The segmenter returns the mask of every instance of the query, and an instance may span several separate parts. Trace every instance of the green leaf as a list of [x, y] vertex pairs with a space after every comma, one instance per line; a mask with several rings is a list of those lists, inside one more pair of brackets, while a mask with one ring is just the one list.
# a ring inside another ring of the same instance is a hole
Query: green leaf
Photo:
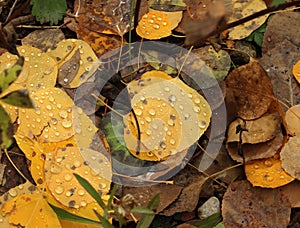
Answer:
[[24, 58], [22, 57], [20, 57], [14, 65], [10, 68], [4, 70], [0, 75], [0, 93], [2, 93], [16, 80], [20, 73], [21, 72], [24, 61]]
[[273, 0], [271, 4], [270, 3], [270, 7], [285, 3], [287, 1], [285, 0]]
[[[149, 227], [153, 220], [155, 216], [155, 214], [143, 214], [140, 219], [138, 223], [137, 224], [137, 228], [140, 228]], [[155, 210], [159, 206], [160, 198], [159, 194], [156, 194], [151, 200], [146, 207], [150, 210]]]
[[148, 208], [146, 208], [141, 206], [138, 206], [134, 207], [131, 211], [131, 213], [138, 213], [147, 214], [154, 215], [155, 213], [151, 210]]
[[63, 220], [67, 220], [75, 222], [79, 222], [89, 224], [99, 225], [102, 224], [98, 221], [96, 221], [82, 217], [78, 216], [67, 211], [63, 209], [50, 204], [49, 204], [56, 214], [59, 219]]
[[113, 201], [113, 199], [117, 189], [117, 185], [115, 184], [114, 184], [110, 194], [110, 196], [107, 203], [107, 208], [109, 209]]
[[94, 211], [94, 212], [97, 216], [101, 222], [101, 224], [102, 224], [104, 228], [114, 228], [114, 226], [105, 218], [101, 215], [95, 210]]
[[51, 22], [49, 23], [51, 24], [55, 24], [59, 23], [57, 22], [62, 19], [66, 11], [67, 7], [66, 0], [31, 0], [32, 8], [32, 15], [36, 17], [37, 20], [41, 23]]
[[82, 187], [91, 195], [102, 208], [105, 211], [107, 211], [107, 207], [103, 201], [101, 197], [95, 188], [86, 180], [79, 175], [75, 173], [73, 173], [73, 174]]
[[197, 227], [213, 227], [220, 222], [221, 218], [221, 215], [219, 211], [218, 213], [216, 213], [204, 219], [194, 220], [187, 222], [187, 223]]
[[13, 126], [12, 124], [9, 116], [2, 106], [0, 106], [0, 143], [1, 149], [7, 149], [12, 143], [13, 130]]
[[1, 101], [14, 106], [25, 108], [32, 108], [34, 107], [32, 102], [28, 94], [28, 91], [26, 90], [17, 90], [19, 91], [14, 91], [12, 92], [0, 99]]
[[224, 222], [221, 222], [217, 224], [214, 228], [225, 228]]

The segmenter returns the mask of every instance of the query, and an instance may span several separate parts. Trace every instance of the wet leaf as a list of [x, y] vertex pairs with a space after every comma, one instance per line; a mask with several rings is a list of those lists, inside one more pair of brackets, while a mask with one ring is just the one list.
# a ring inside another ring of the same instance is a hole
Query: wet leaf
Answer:
[[245, 164], [245, 170], [247, 178], [247, 180], [249, 180], [253, 186], [258, 186], [266, 188], [275, 188], [289, 183], [295, 179], [283, 170], [281, 162], [279, 158], [275, 155], [274, 157], [258, 160], [251, 161]]
[[168, 157], [184, 150], [188, 148], [197, 141], [207, 128], [210, 122], [211, 112], [209, 105], [205, 99], [196, 91], [185, 84], [178, 78], [173, 78], [163, 72], [155, 71], [151, 71], [144, 74], [139, 80], [133, 81], [127, 86], [129, 93], [133, 95], [131, 98], [131, 104], [136, 115], [140, 131], [140, 142], [138, 142], [138, 135], [137, 124], [132, 113], [127, 114], [123, 119], [125, 124], [124, 135], [124, 139], [127, 147], [132, 154], [142, 160], [146, 160], [155, 161], [164, 160]]
[[300, 82], [300, 59], [293, 67], [293, 74], [294, 76], [298, 82], [299, 84]]
[[24, 108], [32, 108], [34, 107], [30, 97], [27, 90], [18, 90], [10, 93], [1, 98], [0, 99], [3, 102], [10, 105], [19, 107]]
[[256, 119], [260, 117], [265, 113], [266, 113], [270, 105], [273, 100], [273, 96], [272, 85], [268, 76], [264, 69], [260, 65], [259, 63], [254, 62], [250, 62], [250, 63], [237, 68], [230, 73], [225, 80], [227, 89], [226, 92], [226, 96], [227, 108], [229, 107], [232, 112], [236, 112], [236, 116], [240, 116], [242, 118], [246, 120]]
[[166, 11], [162, 11], [151, 9], [149, 9], [149, 12], [157, 13], [157, 12], [159, 13], [160, 12], [164, 13], [169, 20], [170, 22], [170, 26], [171, 30], [175, 29], [178, 25], [180, 22], [182, 18], [183, 12], [181, 11], [170, 12]]
[[252, 187], [249, 182], [245, 181], [237, 181], [229, 185], [223, 199], [222, 210], [223, 221], [225, 226], [230, 228], [233, 227], [245, 226], [246, 227], [277, 227], [280, 223], [280, 226], [286, 227], [289, 223], [291, 213], [289, 203], [287, 198], [283, 196], [279, 189], [267, 189]]
[[97, 57], [90, 46], [85, 42], [81, 40], [73, 39], [69, 39], [61, 41], [57, 44], [57, 48], [46, 53], [57, 61], [59, 71], [58, 76], [58, 80], [61, 85], [65, 87], [72, 88], [76, 88], [85, 82], [86, 82], [89, 77], [94, 73], [96, 69], [95, 64], [98, 58]]
[[285, 115], [285, 122], [286, 120], [287, 129], [288, 133], [294, 136], [296, 135], [300, 135], [300, 105], [297, 105], [290, 107], [287, 111]]
[[287, 173], [288, 173], [295, 178], [300, 179], [300, 158], [299, 154], [300, 140], [300, 135], [297, 135], [294, 137], [289, 138], [288, 142], [284, 145], [280, 154], [281, 162], [282, 162], [282, 166]]
[[[22, 57], [20, 57], [15, 63], [12, 67], [3, 70], [0, 75], [0, 94], [3, 92], [16, 80], [20, 73], [22, 69], [22, 67], [24, 63], [24, 58]], [[2, 65], [6, 65], [5, 64], [1, 62], [4, 60], [5, 56], [5, 54], [4, 53], [1, 57], [0, 61], [1, 67], [5, 67]]]
[[12, 143], [13, 130], [13, 126], [10, 120], [10, 118], [6, 111], [5, 111], [1, 105], [0, 106], [0, 141], [1, 149], [6, 149], [10, 147]]
[[86, 0], [76, 0], [74, 4], [74, 10], [79, 26], [88, 28], [90, 31], [107, 34], [113, 34], [123, 36], [129, 29], [131, 2], [130, 0], [123, 1], [121, 5], [119, 0], [114, 0], [110, 1], [102, 0], [94, 0], [90, 1]]
[[239, 125], [246, 129], [244, 130], [242, 134], [242, 142], [245, 143], [249, 143], [253, 144], [267, 141], [274, 138], [275, 136], [281, 132], [281, 121], [280, 117], [278, 113], [268, 113], [266, 114], [260, 118], [255, 120], [245, 121], [239, 118], [233, 122], [229, 125], [227, 143], [230, 142], [236, 142], [240, 141], [239, 137], [240, 133], [237, 130]]
[[[267, 8], [264, 1], [260, 0], [248, 0], [244, 2], [241, 2], [237, 0], [233, 0], [233, 8], [232, 13], [233, 13], [228, 20], [228, 23], [230, 23], [241, 19], [254, 13], [262, 10]], [[229, 39], [241, 39], [245, 38], [250, 35], [253, 31], [260, 27], [265, 21], [269, 15], [265, 15], [230, 29], [229, 35]]]
[[2, 215], [9, 214], [9, 223], [12, 225], [19, 225], [29, 227], [61, 227], [58, 219], [56, 215], [42, 195], [32, 194], [23, 194], [16, 197], [4, 203], [1, 208]]
[[158, 39], [172, 35], [171, 34], [171, 23], [169, 19], [166, 15], [165, 13], [157, 11], [158, 12], [150, 12], [144, 15], [140, 21], [139, 22], [137, 28], [136, 26], [136, 31], [137, 33], [140, 37], [152, 40]]

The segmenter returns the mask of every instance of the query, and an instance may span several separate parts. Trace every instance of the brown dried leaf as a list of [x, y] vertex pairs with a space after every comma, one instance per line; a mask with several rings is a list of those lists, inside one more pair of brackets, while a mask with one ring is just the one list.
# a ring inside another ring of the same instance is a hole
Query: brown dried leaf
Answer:
[[300, 105], [295, 105], [288, 109], [285, 116], [286, 126], [287, 124], [287, 129], [288, 133], [294, 136], [296, 135], [300, 135]]
[[299, 208], [300, 206], [300, 182], [298, 181], [294, 181], [280, 188], [285, 196], [289, 199], [291, 206], [291, 207], [295, 208]]
[[236, 115], [237, 115], [246, 120], [256, 119], [262, 116], [268, 109], [274, 97], [272, 89], [272, 85], [269, 78], [267, 74], [260, 64], [256, 62], [251, 62], [247, 64], [237, 68], [230, 73], [225, 80], [227, 88], [226, 93], [226, 99], [228, 106], [236, 110]]
[[238, 131], [237, 133], [237, 128], [240, 124], [243, 127], [245, 127], [246, 131], [243, 131], [242, 136], [242, 143], [249, 143], [253, 144], [267, 141], [274, 138], [275, 136], [281, 132], [281, 120], [280, 115], [276, 112], [274, 113], [268, 113], [263, 116], [260, 118], [255, 120], [243, 121], [243, 120], [239, 118], [233, 122], [229, 125], [227, 143], [232, 142], [238, 142], [240, 141], [239, 137], [240, 133]]
[[[289, 106], [293, 106], [299, 103], [300, 99], [300, 88], [299, 84], [296, 80], [292, 74], [292, 70], [293, 66], [300, 57], [300, 48], [290, 41], [286, 39], [282, 39], [284, 40], [278, 42], [274, 48], [269, 50], [264, 54], [260, 60], [260, 62], [264, 69], [267, 71], [271, 81], [276, 98]], [[286, 106], [281, 105], [283, 109], [286, 110]]]
[[242, 227], [287, 227], [290, 219], [290, 207], [288, 199], [282, 195], [280, 189], [267, 189], [252, 187], [248, 181], [238, 181], [232, 183], [227, 189], [223, 199], [222, 210], [222, 214], [225, 227], [231, 228]]
[[281, 151], [280, 156], [282, 162], [282, 166], [286, 172], [287, 172], [292, 176], [300, 180], [300, 150], [299, 152], [300, 144], [300, 135], [297, 135], [294, 137], [289, 138], [288, 142], [285, 144]]
[[[283, 143], [283, 137], [282, 133], [279, 133], [272, 139], [265, 142], [253, 144], [248, 143], [242, 144], [242, 148], [243, 156], [246, 162], [257, 159], [259, 159], [271, 157], [275, 155], [281, 147]], [[232, 159], [239, 162], [243, 162], [243, 158], [238, 154], [238, 142], [229, 142], [231, 143], [227, 143], [226, 147], [228, 152]]]

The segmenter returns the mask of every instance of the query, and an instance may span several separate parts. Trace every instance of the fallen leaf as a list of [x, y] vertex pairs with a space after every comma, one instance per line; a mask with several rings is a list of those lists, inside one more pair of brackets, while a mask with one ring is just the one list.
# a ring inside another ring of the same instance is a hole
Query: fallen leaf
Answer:
[[[287, 11], [283, 12], [279, 12], [274, 14], [268, 23], [268, 25], [264, 34], [262, 46], [262, 51], [263, 55], [268, 54], [266, 55], [272, 54], [267, 52], [270, 51], [274, 48], [277, 47], [278, 49], [278, 44], [279, 44], [288, 37], [288, 39], [291, 43], [295, 44], [299, 44], [300, 42], [300, 29], [297, 22], [300, 20], [300, 16], [298, 12]], [[270, 64], [273, 64], [273, 61], [270, 61]], [[290, 58], [285, 60], [285, 61], [289, 61]], [[282, 55], [284, 55], [284, 52], [281, 52]], [[276, 57], [273, 58], [276, 59]], [[276, 66], [275, 63], [274, 66]]]
[[113, 34], [117, 35], [122, 36], [129, 30], [131, 7], [132, 2], [129, 0], [122, 1], [120, 5], [120, 1], [114, 0], [110, 1], [102, 0], [91, 0], [93, 1], [85, 0], [76, 0], [74, 3], [74, 10], [76, 17], [76, 19], [80, 27], [88, 28], [90, 31], [107, 34]]
[[156, 10], [165, 11], [171, 11], [169, 12], [185, 10], [186, 6], [185, 2], [182, 0], [158, 0], [160, 1], [154, 0], [149, 0], [148, 3], [149, 7]]
[[278, 113], [268, 113], [258, 119], [254, 120], [244, 121], [239, 118], [230, 124], [228, 130], [228, 134], [227, 143], [232, 142], [240, 142], [240, 134], [241, 133], [237, 132], [238, 126], [243, 126], [246, 130], [242, 132], [242, 143], [249, 143], [253, 144], [267, 141], [274, 138], [275, 136], [281, 132], [281, 121], [280, 117]]
[[237, 116], [246, 120], [256, 119], [260, 117], [265, 113], [266, 113], [271, 103], [274, 99], [271, 82], [267, 74], [260, 64], [256, 62], [252, 62], [239, 67], [232, 71], [227, 77], [225, 81], [226, 83], [226, 96], [227, 108], [230, 107], [232, 112]]
[[299, 103], [300, 97], [300, 88], [299, 84], [296, 80], [292, 74], [292, 68], [294, 64], [300, 57], [299, 47], [290, 41], [286, 39], [281, 39], [283, 40], [278, 42], [274, 48], [269, 50], [264, 54], [260, 60], [261, 64], [268, 74], [272, 84], [274, 93], [277, 99], [284, 103], [284, 105], [280, 104], [283, 110], [287, 110], [287, 106], [293, 106]]
[[0, 104], [0, 145], [1, 149], [6, 149], [10, 147], [12, 143], [13, 130], [13, 126], [12, 124], [9, 116], [3, 107]]
[[152, 40], [158, 39], [172, 35], [171, 34], [171, 23], [169, 19], [166, 15], [166, 14], [162, 12], [157, 11], [155, 12], [150, 12], [144, 15], [140, 21], [139, 22], [137, 28], [136, 26], [136, 31], [137, 33], [140, 37]]
[[288, 173], [295, 178], [300, 179], [300, 164], [299, 166], [300, 160], [300, 155], [299, 151], [300, 143], [300, 135], [296, 135], [295, 137], [290, 137], [286, 144], [283, 147], [281, 151], [280, 156], [282, 164], [282, 166], [287, 173]]
[[36, 30], [32, 32], [22, 39], [22, 45], [26, 45], [34, 47], [39, 49], [45, 52], [49, 49], [53, 50], [57, 47], [57, 43], [58, 43], [64, 39], [65, 39], [65, 36], [63, 32], [59, 29], [43, 29], [41, 30]]
[[[188, 148], [197, 141], [207, 128], [210, 122], [211, 112], [209, 105], [205, 99], [196, 91], [185, 84], [178, 78], [173, 78], [163, 72], [155, 71], [151, 71], [144, 74], [139, 80], [133, 81], [127, 85], [129, 94], [133, 95], [131, 102], [132, 106], [137, 118], [141, 134], [140, 143], [137, 142], [138, 136], [136, 122], [131, 112], [124, 117], [125, 128], [124, 131], [124, 137], [126, 145], [133, 155], [143, 160], [163, 160], [170, 156], [182, 151]], [[141, 148], [136, 147], [140, 144]], [[156, 95], [153, 95], [154, 90]]]
[[88, 79], [96, 70], [95, 63], [98, 59], [92, 49], [85, 41], [74, 39], [68, 39], [62, 41], [57, 44], [57, 48], [53, 50], [48, 50], [47, 54], [56, 60], [59, 69], [58, 74], [58, 81], [62, 86], [72, 88], [76, 88], [88, 80]]
[[300, 206], [300, 182], [298, 181], [294, 181], [280, 188], [282, 191], [282, 192], [289, 200], [292, 208], [299, 208]]
[[294, 76], [298, 82], [299, 84], [300, 82], [300, 59], [293, 67], [293, 71], [292, 71]]
[[2, 215], [9, 214], [9, 223], [15, 226], [19, 225], [24, 226], [31, 228], [38, 227], [61, 227], [60, 223], [55, 213], [49, 205], [42, 195], [23, 194], [23, 195], [18, 196], [11, 200], [3, 204], [1, 208]]
[[[262, 0], [249, 0], [242, 2], [241, 2], [237, 0], [233, 0], [233, 6], [232, 15], [229, 17], [228, 22], [229, 23], [239, 20], [256, 12], [266, 9], [267, 7], [264, 1]], [[268, 16], [269, 15], [266, 15], [259, 17], [252, 20], [243, 24], [230, 29], [229, 34], [229, 39], [242, 39], [248, 37], [251, 33], [262, 25], [266, 20]]]
[[170, 11], [172, 12], [167, 11], [155, 10], [150, 8], [149, 11], [150, 12], [155, 12], [153, 13], [160, 12], [164, 13], [169, 20], [170, 22], [170, 26], [171, 30], [175, 29], [178, 25], [180, 22], [182, 18], [183, 12], [181, 11]]
[[215, 77], [218, 81], [223, 81], [227, 75], [230, 69], [231, 65], [231, 60], [229, 55], [227, 51], [222, 50], [216, 51], [211, 44], [210, 46], [206, 46], [202, 48], [193, 49], [192, 52], [198, 56], [199, 58], [205, 62], [207, 66], [211, 68]]
[[238, 227], [278, 227], [278, 225], [285, 227], [289, 224], [291, 211], [288, 199], [283, 195], [279, 189], [267, 189], [252, 187], [248, 181], [236, 181], [229, 185], [225, 194], [224, 195], [222, 205], [222, 213], [224, 225], [229, 228]]
[[253, 186], [258, 186], [266, 188], [274, 188], [282, 186], [289, 183], [295, 179], [283, 170], [281, 161], [280, 160], [276, 154], [274, 157], [266, 158], [267, 159], [254, 160], [249, 162], [245, 164], [245, 171], [247, 178], [248, 182], [249, 180]]
[[274, 156], [281, 148], [283, 144], [284, 138], [282, 134], [283, 133], [278, 133], [274, 138], [264, 142], [252, 144], [248, 143], [244, 143], [242, 144], [242, 148], [243, 158], [239, 154], [238, 147], [238, 142], [230, 142], [226, 144], [226, 148], [229, 154], [232, 159], [238, 162], [243, 162], [244, 157], [245, 162], [258, 159], [267, 158]]
[[286, 125], [287, 125], [287, 129], [285, 130], [289, 131], [287, 132], [293, 136], [298, 135], [300, 135], [300, 120], [299, 122], [300, 116], [300, 105], [296, 105], [291, 107], [286, 111], [285, 117]]
[[57, 149], [53, 158], [45, 161], [45, 174], [47, 185], [52, 194], [56, 199], [58, 201], [65, 206], [77, 209], [81, 207], [84, 207], [88, 204], [94, 202], [94, 200], [79, 183], [73, 175], [75, 173], [85, 178], [102, 196], [109, 192], [112, 175], [110, 161], [100, 152], [85, 148], [71, 147], [68, 146], [64, 148]]

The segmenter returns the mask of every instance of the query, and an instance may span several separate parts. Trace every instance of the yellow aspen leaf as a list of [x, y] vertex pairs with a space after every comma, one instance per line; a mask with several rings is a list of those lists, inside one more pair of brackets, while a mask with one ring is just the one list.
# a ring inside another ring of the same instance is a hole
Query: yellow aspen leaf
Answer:
[[144, 15], [143, 16], [141, 20], [140, 20], [136, 29], [137, 34], [141, 37], [144, 38], [152, 40], [158, 39], [172, 35], [171, 34], [171, 23], [165, 13], [158, 11], [156, 12], [150, 12]]
[[32, 138], [36, 137], [39, 142], [56, 142], [64, 140], [74, 135], [73, 124], [72, 108], [74, 105], [73, 101], [65, 92], [58, 88], [50, 88], [38, 91], [32, 95], [32, 97], [36, 107], [35, 109], [19, 109], [19, 127], [17, 133]]
[[[13, 91], [21, 89], [27, 89], [30, 93], [35, 92], [39, 90], [55, 86], [57, 77], [57, 65], [54, 59], [45, 53], [38, 49], [30, 46], [21, 46], [17, 48], [20, 54], [20, 55], [24, 57], [24, 64], [21, 72], [19, 76], [15, 82], [11, 84], [11, 85], [5, 93], [6, 94]], [[14, 57], [11, 58], [14, 59]]]
[[293, 70], [292, 71], [295, 78], [298, 82], [299, 84], [300, 82], [300, 60], [293, 66]]
[[132, 113], [127, 114], [124, 118], [125, 127], [124, 132], [124, 138], [126, 145], [131, 153], [135, 156], [143, 160], [158, 161], [163, 160], [170, 156], [189, 148], [192, 144], [196, 142], [205, 131], [209, 125], [211, 115], [211, 111], [208, 103], [198, 92], [185, 84], [178, 78], [173, 78], [165, 73], [158, 71], [151, 71], [142, 75], [140, 79], [129, 83], [127, 87], [131, 98], [131, 104], [137, 119], [140, 131], [140, 143], [138, 143], [138, 135], [137, 124]]
[[45, 160], [45, 174], [48, 187], [54, 197], [64, 206], [77, 209], [81, 207], [85, 207], [90, 203], [94, 202], [93, 199], [79, 183], [73, 175], [75, 173], [83, 177], [100, 193], [104, 195], [109, 191], [112, 177], [112, 170], [110, 162], [102, 153], [87, 148], [69, 147], [57, 149], [52, 160]]
[[72, 221], [68, 220], [60, 220], [60, 225], [61, 223], [62, 228], [71, 228], [69, 227], [76, 228], [98, 228], [102, 226], [91, 224], [86, 224]]
[[[267, 7], [264, 1], [262, 0], [249, 0], [245, 1], [233, 0], [233, 6], [232, 13], [229, 19], [228, 18], [228, 23], [230, 23], [239, 20], [256, 12], [266, 9]], [[242, 39], [248, 37], [251, 33], [262, 25], [266, 20], [268, 16], [269, 15], [265, 15], [230, 29], [229, 35], [229, 39]]]
[[274, 188], [282, 186], [287, 184], [294, 180], [295, 179], [283, 170], [281, 162], [277, 155], [273, 156], [275, 157], [265, 158], [267, 159], [254, 160], [249, 162], [245, 164], [245, 170], [247, 178], [252, 184], [254, 186], [258, 186], [266, 188]]
[[91, 47], [84, 41], [76, 39], [69, 39], [61, 41], [57, 44], [57, 48], [53, 50], [50, 50], [46, 53], [57, 61], [59, 71], [58, 72], [58, 81], [62, 86], [72, 88], [77, 88], [82, 84], [87, 81], [87, 79], [96, 71], [95, 63], [98, 59]]
[[49, 205], [42, 195], [32, 194], [23, 194], [16, 197], [6, 202], [2, 205], [1, 210], [2, 215], [9, 214], [9, 223], [13, 226], [19, 225], [24, 227], [33, 228], [39, 227], [44, 228], [61, 227], [60, 223], [55, 213]]
[[164, 11], [155, 10], [150, 8], [149, 11], [150, 12], [160, 12], [164, 13], [169, 20], [170, 22], [170, 26], [171, 30], [175, 29], [181, 21], [182, 19], [183, 14], [182, 12], [184, 11], [176, 11], [172, 12]]

